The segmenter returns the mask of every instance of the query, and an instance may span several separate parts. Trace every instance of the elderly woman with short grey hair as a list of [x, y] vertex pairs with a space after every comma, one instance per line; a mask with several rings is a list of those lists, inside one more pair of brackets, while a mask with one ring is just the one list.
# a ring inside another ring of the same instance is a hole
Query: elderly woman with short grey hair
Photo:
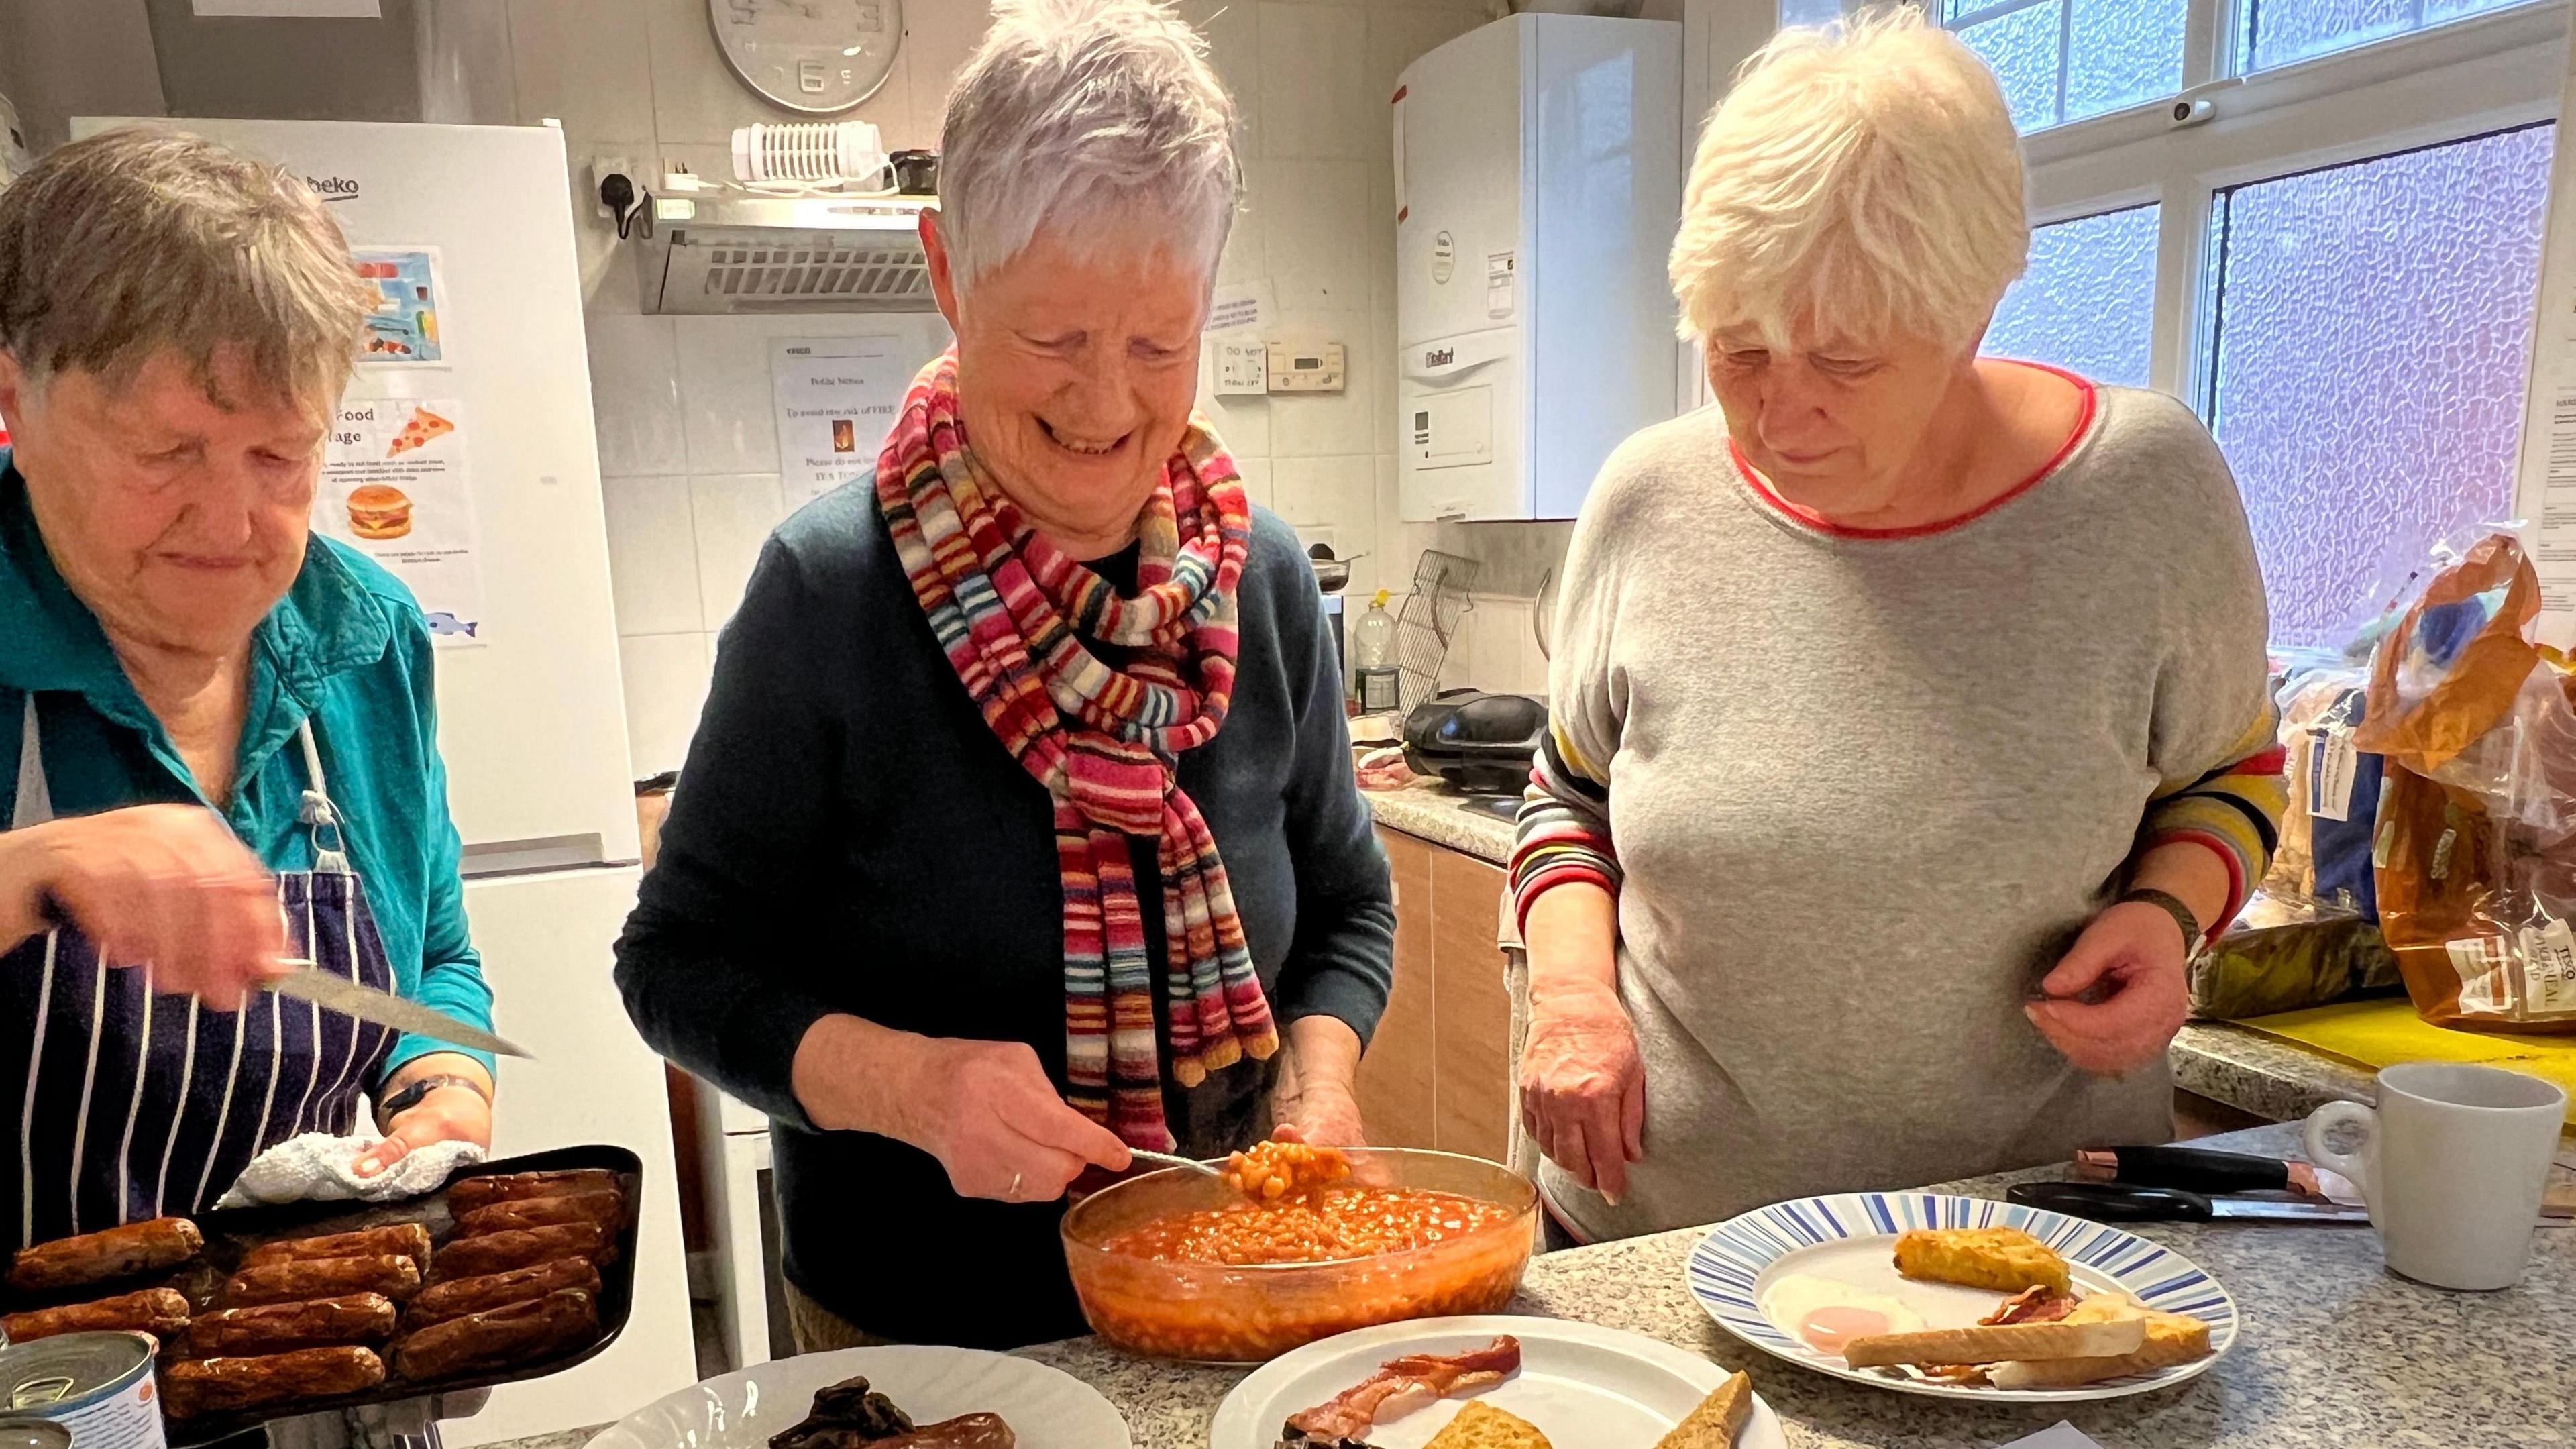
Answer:
[[919, 373], [868, 477], [806, 506], [773, 535], [719, 647], [714, 682], [617, 967], [632, 1015], [657, 1049], [772, 1117], [791, 1321], [803, 1347], [893, 1339], [1005, 1347], [1082, 1331], [1056, 1230], [1069, 1186], [1088, 1169], [1125, 1170], [1133, 1148], [1215, 1155], [1276, 1133], [1321, 1142], [1361, 1141], [1352, 1074], [1391, 985], [1392, 890], [1350, 767], [1337, 662], [1293, 531], [1251, 506], [1223, 445], [1193, 411], [1202, 321], [1239, 188], [1233, 111], [1193, 31], [1148, 0], [1023, 0], [1002, 5], [946, 109], [941, 206], [921, 221], [934, 287], [956, 345]]
[[2243, 511], [2217, 446], [2184, 404], [1978, 353], [1979, 338], [2028, 251], [2021, 154], [2003, 93], [1975, 53], [1910, 9], [1779, 37], [1749, 64], [1702, 134], [1670, 265], [1687, 335], [1703, 341], [1714, 404], [1628, 440], [1588, 495], [1564, 567], [1547, 736], [1520, 820], [1513, 877], [1530, 961], [1522, 1113], [1544, 1155], [1540, 1183], [1559, 1226], [1587, 1241], [1705, 1222], [1782, 1198], [1946, 1180], [2067, 1158], [2077, 1147], [2162, 1142], [2174, 1129], [2164, 1049], [2185, 1016], [2185, 962], [2261, 875], [2282, 797], [2266, 687], [2265, 604]]
[[352, 1135], [366, 1095], [388, 1136], [352, 1162], [363, 1175], [431, 1142], [489, 1143], [492, 1059], [255, 991], [295, 960], [420, 1000], [488, 1030], [491, 1000], [470, 942], [435, 730], [430, 635], [409, 592], [367, 558], [309, 532], [326, 428], [363, 339], [368, 300], [337, 226], [298, 178], [179, 133], [126, 129], [59, 147], [0, 194], [0, 407], [16, 447], [0, 455], [0, 827], [0, 1077], [22, 1105], [20, 1151], [0, 1155], [0, 1243], [11, 1246], [212, 1206], [257, 1153], [305, 1132]]

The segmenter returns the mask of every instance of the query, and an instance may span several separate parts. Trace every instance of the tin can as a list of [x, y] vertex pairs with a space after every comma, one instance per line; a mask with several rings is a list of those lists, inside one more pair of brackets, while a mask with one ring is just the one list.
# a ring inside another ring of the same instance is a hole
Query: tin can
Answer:
[[70, 1431], [60, 1423], [51, 1420], [26, 1418], [0, 1418], [0, 1449], [72, 1449], [73, 1439]]
[[0, 1349], [0, 1412], [13, 1420], [34, 1420], [67, 1430], [73, 1449], [166, 1449], [159, 1397], [152, 1370], [156, 1344], [147, 1334], [129, 1332], [79, 1332]]

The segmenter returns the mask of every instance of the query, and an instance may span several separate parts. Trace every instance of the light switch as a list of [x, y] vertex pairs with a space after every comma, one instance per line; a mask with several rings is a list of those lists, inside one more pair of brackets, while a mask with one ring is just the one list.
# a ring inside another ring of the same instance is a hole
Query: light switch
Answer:
[[1267, 348], [1257, 340], [1234, 339], [1216, 341], [1216, 374], [1213, 392], [1218, 396], [1260, 395], [1267, 392]]
[[1339, 343], [1293, 345], [1274, 341], [1268, 344], [1267, 370], [1270, 392], [1338, 392], [1344, 390], [1346, 373], [1344, 346]]

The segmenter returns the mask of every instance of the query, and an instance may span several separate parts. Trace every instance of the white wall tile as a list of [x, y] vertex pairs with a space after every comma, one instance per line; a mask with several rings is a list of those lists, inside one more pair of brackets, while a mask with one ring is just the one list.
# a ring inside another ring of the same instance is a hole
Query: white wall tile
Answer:
[[1391, 404], [1384, 404], [1382, 379], [1391, 361], [1391, 344], [1382, 347], [1367, 311], [1289, 314], [1272, 336], [1296, 346], [1338, 341], [1345, 345], [1346, 387], [1339, 393], [1269, 394], [1271, 454], [1277, 458], [1372, 454], [1387, 449], [1392, 422]]
[[676, 318], [664, 316], [595, 315], [589, 319], [586, 330], [601, 472], [607, 476], [683, 474], [687, 469], [676, 346]]
[[780, 479], [775, 473], [693, 477], [689, 481], [691, 508], [695, 527], [699, 591], [704, 629], [719, 630], [740, 604], [743, 591], [765, 541], [785, 515]]
[[905, 136], [900, 139], [886, 122], [888, 149], [937, 149], [947, 93], [955, 76], [981, 40], [991, 20], [987, 0], [908, 0], [904, 7], [905, 34], [902, 61], [907, 70], [911, 113]]
[[1271, 463], [1265, 458], [1244, 457], [1238, 456], [1236, 462], [1238, 472], [1244, 483], [1250, 502], [1275, 512], [1271, 482]]
[[[1266, 122], [1262, 146], [1264, 157], [1324, 157], [1356, 159], [1368, 155], [1371, 135], [1367, 10], [1356, 6], [1310, 6], [1266, 0], [1259, 6], [1261, 110]], [[1373, 97], [1382, 106], [1386, 95]]]
[[704, 633], [681, 633], [620, 638], [621, 669], [632, 773], [638, 780], [682, 766], [707, 693], [711, 668], [711, 642]]
[[1250, 0], [1180, 0], [1179, 14], [1207, 38], [1211, 63], [1236, 104], [1241, 132], [1241, 155], [1262, 155], [1263, 125], [1260, 111], [1261, 69], [1258, 6]]
[[1317, 540], [1313, 530], [1330, 530], [1329, 540], [1339, 558], [1356, 559], [1347, 592], [1363, 596], [1384, 582], [1377, 575], [1377, 531], [1374, 459], [1362, 456], [1273, 459], [1271, 475], [1274, 511], [1301, 530], [1309, 543]]
[[[1283, 315], [1308, 311], [1365, 309], [1369, 300], [1368, 167], [1356, 160], [1264, 160], [1248, 166], [1247, 208], [1260, 217], [1269, 273]], [[1380, 219], [1391, 230], [1392, 219]]]
[[701, 609], [697, 547], [688, 479], [679, 476], [603, 478], [603, 493], [615, 615], [621, 636], [696, 632], [706, 628]]
[[755, 316], [684, 316], [677, 318], [677, 355], [689, 471], [696, 474], [775, 473], [780, 469], [769, 341], [772, 322], [815, 323], [822, 319], [777, 319]]
[[[652, 57], [645, 27], [635, 23], [634, 0], [509, 0], [509, 23], [519, 114], [531, 124], [546, 116], [561, 120], [569, 137], [636, 137], [654, 134]], [[704, 5], [700, 6], [700, 26], [705, 27]]]

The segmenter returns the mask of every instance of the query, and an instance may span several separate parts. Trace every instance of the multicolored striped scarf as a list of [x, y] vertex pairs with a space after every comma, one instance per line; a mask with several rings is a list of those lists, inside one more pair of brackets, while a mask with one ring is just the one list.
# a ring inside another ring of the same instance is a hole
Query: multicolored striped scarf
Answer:
[[[1227, 716], [1239, 648], [1235, 592], [1249, 545], [1250, 507], [1230, 457], [1202, 419], [1194, 417], [1141, 519], [1136, 593], [1129, 598], [1036, 533], [971, 453], [958, 410], [953, 350], [920, 372], [881, 453], [875, 478], [878, 505], [909, 580], [950, 663], [1000, 742], [1050, 792], [1062, 883], [1069, 1102], [1134, 1146], [1169, 1151], [1149, 960], [1127, 837], [1158, 838], [1166, 956], [1171, 1075], [1186, 1087], [1243, 1058], [1268, 1058], [1279, 1042], [1212, 834], [1173, 772], [1178, 754], [1213, 739]], [[1087, 640], [1132, 651], [1123, 669], [1102, 662]]]

